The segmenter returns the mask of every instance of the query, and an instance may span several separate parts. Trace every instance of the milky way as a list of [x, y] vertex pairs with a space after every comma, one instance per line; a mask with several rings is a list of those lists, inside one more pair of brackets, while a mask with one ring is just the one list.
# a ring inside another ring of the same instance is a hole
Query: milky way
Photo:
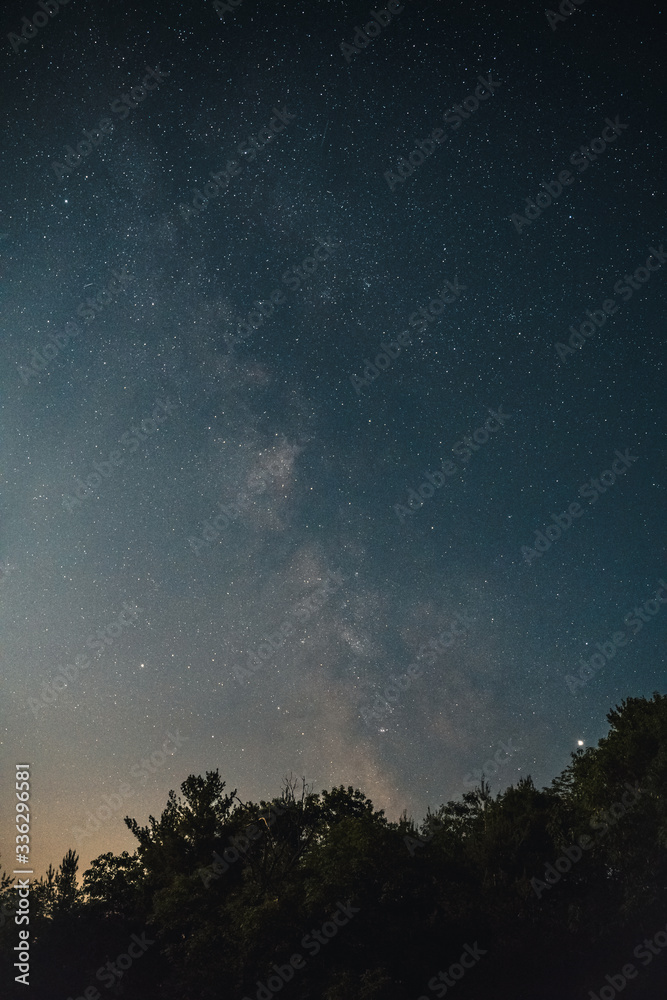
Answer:
[[404, 809], [416, 817], [467, 790], [484, 770], [495, 791], [525, 775], [547, 784], [578, 746], [597, 742], [614, 703], [664, 688], [665, 580], [663, 359], [665, 290], [662, 62], [658, 8], [586, 1], [565, 17], [484, 5], [396, 3], [372, 21], [368, 6], [256, 2], [147, 5], [105, 0], [92, 7], [71, 2], [21, 37], [30, 5], [5, 11], [0, 219], [2, 470], [0, 561], [3, 777], [9, 789], [17, 761], [32, 764], [33, 862], [38, 872], [76, 846], [84, 867], [101, 851], [134, 849], [122, 817], [157, 815], [188, 774], [215, 769], [245, 800], [278, 795], [284, 775], [304, 776], [317, 790], [341, 783], [358, 786], [395, 820]]

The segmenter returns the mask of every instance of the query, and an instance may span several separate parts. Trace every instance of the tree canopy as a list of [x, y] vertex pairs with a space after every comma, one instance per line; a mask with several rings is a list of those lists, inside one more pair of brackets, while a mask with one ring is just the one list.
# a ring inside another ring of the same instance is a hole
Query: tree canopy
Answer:
[[[33, 885], [31, 925], [32, 998], [81, 998], [87, 988], [127, 1000], [213, 1000], [219, 998], [266, 1000], [284, 989], [286, 1000], [400, 1000], [441, 996], [456, 984], [456, 998], [555, 998], [596, 995], [629, 962], [638, 970], [627, 1000], [657, 997], [667, 981], [667, 953], [644, 962], [634, 949], [667, 926], [667, 697], [655, 693], [652, 699], [629, 698], [608, 714], [609, 732], [596, 747], [577, 751], [561, 775], [540, 791], [528, 776], [494, 797], [485, 782], [416, 823], [405, 815], [390, 822], [359, 789], [341, 786], [317, 793], [291, 777], [271, 801], [243, 802], [215, 770], [187, 777], [158, 818], [124, 820], [138, 842], [134, 854], [101, 854], [77, 881], [78, 859], [73, 851]], [[16, 939], [12, 877], [0, 872], [0, 957], [4, 982], [13, 982], [12, 952]], [[132, 955], [124, 972], [116, 959]]]

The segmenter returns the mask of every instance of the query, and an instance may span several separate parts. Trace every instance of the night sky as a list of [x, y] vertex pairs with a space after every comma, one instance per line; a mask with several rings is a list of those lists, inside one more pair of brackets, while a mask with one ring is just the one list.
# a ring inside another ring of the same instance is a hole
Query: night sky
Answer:
[[[134, 3], [72, 0], [21, 39], [22, 19], [41, 11], [36, 0], [3, 11], [0, 180], [1, 472], [0, 548], [2, 796], [12, 803], [15, 763], [32, 764], [32, 859], [37, 872], [75, 846], [84, 869], [102, 851], [134, 850], [124, 814], [145, 823], [189, 774], [215, 769], [244, 800], [273, 797], [290, 772], [320, 789], [352, 783], [395, 820], [404, 809], [416, 818], [472, 787], [484, 764], [494, 792], [530, 773], [540, 787], [607, 731], [606, 713], [623, 698], [665, 691], [666, 587], [663, 349], [665, 326], [664, 18], [657, 5], [585, 1], [557, 19], [540, 4], [406, 2], [373, 20], [366, 3]], [[6, 868], [14, 835], [11, 805], [0, 830]]]

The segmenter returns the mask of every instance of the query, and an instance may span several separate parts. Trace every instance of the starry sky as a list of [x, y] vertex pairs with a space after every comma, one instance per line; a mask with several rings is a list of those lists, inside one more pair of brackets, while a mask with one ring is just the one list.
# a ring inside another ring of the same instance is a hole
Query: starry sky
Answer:
[[[75, 0], [21, 39], [22, 20], [41, 9], [31, 2], [2, 13], [0, 189], [1, 459], [0, 522], [0, 727], [2, 796], [11, 801], [15, 763], [32, 764], [32, 860], [38, 872], [75, 846], [83, 868], [102, 851], [134, 849], [123, 815], [146, 822], [189, 774], [215, 769], [244, 800], [276, 796], [286, 775], [304, 776], [315, 790], [353, 783], [396, 820], [404, 809], [415, 818], [469, 789], [485, 766], [494, 792], [530, 773], [541, 786], [607, 731], [606, 712], [623, 698], [663, 691], [666, 611], [655, 597], [666, 577], [663, 352], [666, 293], [663, 61], [664, 17], [657, 5], [588, 1], [551, 20], [541, 5], [407, 1], [376, 21], [364, 3], [137, 3]], [[11, 811], [1, 810], [0, 845], [12, 844]], [[589, 679], [567, 683], [597, 653]]]

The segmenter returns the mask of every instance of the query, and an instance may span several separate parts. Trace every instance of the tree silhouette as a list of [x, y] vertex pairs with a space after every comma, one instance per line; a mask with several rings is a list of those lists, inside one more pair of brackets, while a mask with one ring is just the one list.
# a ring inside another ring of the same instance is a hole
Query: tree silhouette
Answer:
[[[113, 992], [124, 1000], [215, 1000], [224, 997], [267, 997], [265, 982], [285, 971], [285, 1000], [396, 1000], [434, 995], [438, 972], [456, 968], [466, 944], [480, 959], [457, 985], [456, 1000], [532, 1000], [582, 996], [632, 957], [635, 945], [664, 928], [667, 912], [667, 698], [656, 693], [651, 700], [630, 697], [608, 714], [610, 730], [597, 747], [578, 751], [548, 788], [537, 789], [529, 776], [493, 797], [486, 782], [416, 821], [405, 815], [390, 822], [359, 789], [341, 786], [315, 794], [302, 778], [287, 777], [275, 799], [253, 803], [227, 792], [217, 770], [186, 778], [178, 796], [172, 791], [159, 819], [125, 821], [137, 840], [136, 853], [100, 854], [77, 883], [78, 858], [72, 850], [33, 885], [34, 943], [31, 950], [33, 1000], [81, 995], [104, 963], [125, 952], [133, 935], [147, 934], [154, 946], [129, 969]], [[653, 1000], [664, 993], [667, 965], [656, 960], [632, 985], [632, 1000]], [[10, 977], [15, 928], [10, 916], [0, 928], [0, 966]], [[0, 874], [0, 899], [15, 910], [10, 876]], [[351, 916], [340, 926], [330, 919], [343, 906]], [[298, 972], [288, 964], [296, 953], [306, 961]], [[310, 947], [325, 926], [331, 928], [316, 949]]]
[[71, 848], [64, 857], [55, 876], [55, 882], [56, 892], [54, 904], [54, 912], [61, 913], [72, 913], [80, 898], [80, 894], [77, 884], [76, 874], [77, 874], [79, 857]]

